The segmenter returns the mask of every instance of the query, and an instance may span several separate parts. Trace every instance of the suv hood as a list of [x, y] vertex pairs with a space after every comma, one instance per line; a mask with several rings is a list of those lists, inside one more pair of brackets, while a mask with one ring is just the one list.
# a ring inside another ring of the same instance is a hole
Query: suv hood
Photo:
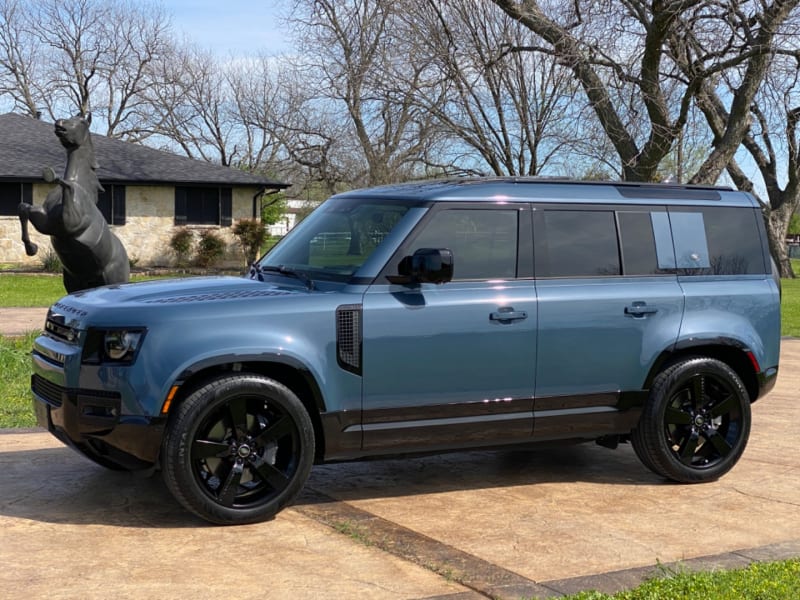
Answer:
[[237, 299], [274, 296], [303, 295], [308, 294], [304, 287], [296, 286], [284, 286], [242, 278], [226, 276], [228, 277], [197, 277], [178, 279], [156, 280], [109, 286], [78, 292], [66, 297], [62, 301], [74, 306], [104, 306], [126, 304], [184, 304], [198, 302], [220, 301]]
[[[241, 303], [271, 297], [288, 299], [309, 296], [310, 292], [303, 286], [284, 285], [228, 276], [224, 277], [197, 277], [178, 279], [156, 280], [102, 287], [79, 292], [63, 297], [50, 308], [50, 315], [58, 322], [74, 327], [81, 327], [91, 314], [92, 320], [115, 321], [125, 312], [154, 317], [156, 312], [163, 313], [163, 309], [169, 307], [175, 310], [190, 312], [203, 306], [203, 311], [213, 311], [220, 315], [228, 310], [236, 310], [230, 305], [234, 304], [241, 309]], [[209, 303], [219, 304], [219, 308], [209, 307]]]

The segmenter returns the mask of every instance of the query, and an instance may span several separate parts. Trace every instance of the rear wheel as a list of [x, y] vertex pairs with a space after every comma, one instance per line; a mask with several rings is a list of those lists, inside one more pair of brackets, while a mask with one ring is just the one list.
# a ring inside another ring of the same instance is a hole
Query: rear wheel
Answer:
[[656, 377], [638, 425], [631, 436], [634, 449], [644, 465], [658, 474], [678, 482], [691, 483], [711, 481], [723, 475], [733, 467], [742, 455], [748, 441], [751, 419], [749, 396], [739, 377], [729, 366], [715, 359], [697, 357], [670, 366]]
[[297, 496], [309, 475], [314, 455], [314, 438], [312, 424], [304, 406], [291, 390], [271, 379], [253, 374], [238, 374], [219, 378], [192, 393], [178, 408], [169, 425], [163, 448], [163, 475], [167, 486], [175, 497], [184, 507], [204, 519], [217, 524], [240, 524], [266, 520], [274, 515]]

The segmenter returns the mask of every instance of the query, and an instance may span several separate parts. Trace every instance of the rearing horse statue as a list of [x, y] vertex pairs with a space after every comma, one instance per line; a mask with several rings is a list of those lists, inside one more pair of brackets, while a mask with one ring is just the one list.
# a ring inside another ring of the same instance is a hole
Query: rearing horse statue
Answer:
[[97, 206], [98, 192], [103, 190], [96, 174], [97, 165], [90, 133], [91, 114], [87, 118], [77, 115], [71, 118], [55, 121], [55, 133], [67, 152], [67, 162], [63, 177], [59, 178], [51, 167], [44, 168], [44, 181], [57, 183], [58, 187], [49, 191], [42, 207], [21, 202], [19, 209], [23, 241], [28, 256], [36, 255], [38, 248], [29, 238], [28, 221], [40, 232], [50, 236], [52, 246], [62, 263], [64, 285], [68, 293], [104, 285], [128, 282], [130, 269], [127, 253], [120, 240], [111, 231]]

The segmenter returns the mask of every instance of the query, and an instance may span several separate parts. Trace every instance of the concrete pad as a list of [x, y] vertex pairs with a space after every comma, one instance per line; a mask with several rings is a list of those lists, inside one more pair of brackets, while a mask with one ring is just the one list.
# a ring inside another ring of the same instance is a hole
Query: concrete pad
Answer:
[[38, 307], [30, 308], [4, 308], [0, 307], [0, 335], [7, 336], [18, 336], [23, 335], [31, 331], [41, 331], [44, 326], [48, 310], [48, 308], [42, 308]]
[[628, 445], [613, 451], [593, 445], [507, 452], [473, 452], [410, 460], [394, 460], [316, 467], [309, 484], [326, 494], [538, 583], [695, 558], [800, 539], [796, 524], [800, 522], [800, 447], [797, 443], [796, 424], [800, 419], [798, 397], [800, 365], [800, 341], [784, 341], [780, 376], [775, 390], [753, 406], [753, 424], [750, 443], [740, 463], [720, 481], [699, 485], [676, 485], [665, 481], [643, 468]]
[[467, 589], [416, 565], [363, 544], [292, 510], [284, 510], [273, 522], [228, 528], [210, 526], [188, 515], [175, 503], [158, 477], [146, 479], [97, 467], [45, 433], [4, 433], [0, 436], [0, 597], [53, 598], [155, 598], [176, 597], [199, 598], [416, 598], [457, 594]]
[[149, 479], [104, 470], [65, 447], [46, 432], [0, 431], [0, 598], [23, 591], [27, 597], [212, 597], [441, 598], [467, 600], [480, 593], [502, 598], [545, 596], [592, 587], [609, 591], [634, 585], [657, 565], [680, 561], [693, 567], [737, 567], [750, 561], [800, 556], [800, 452], [795, 425], [800, 419], [800, 341], [783, 341], [781, 371], [775, 391], [754, 405], [751, 441], [739, 465], [718, 482], [693, 486], [669, 484], [641, 466], [629, 446], [612, 451], [592, 444], [498, 452], [481, 451], [421, 458], [316, 466], [300, 500], [269, 523], [239, 527], [212, 527], [186, 514], [169, 495], [158, 477]]

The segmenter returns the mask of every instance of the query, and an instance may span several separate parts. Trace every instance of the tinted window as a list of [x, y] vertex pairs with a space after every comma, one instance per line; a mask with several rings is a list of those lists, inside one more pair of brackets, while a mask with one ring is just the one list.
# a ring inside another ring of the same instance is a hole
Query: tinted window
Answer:
[[[0, 215], [17, 217], [19, 204], [24, 201], [29, 203], [31, 202], [30, 193], [30, 184], [10, 183], [0, 183]], [[25, 193], [27, 187], [27, 195]]]
[[303, 273], [311, 278], [338, 281], [347, 281], [372, 255], [409, 211], [410, 204], [398, 202], [374, 202], [357, 198], [351, 199], [330, 199], [305, 219], [260, 261], [262, 267], [284, 266]]
[[104, 191], [98, 192], [98, 197], [97, 206], [107, 223], [113, 225], [124, 225], [126, 217], [125, 198], [125, 186], [109, 184], [103, 184]]
[[658, 269], [658, 260], [650, 212], [619, 212], [618, 217], [623, 263], [623, 274], [628, 275], [649, 275], [664, 272]]
[[446, 209], [436, 213], [423, 225], [422, 229], [412, 242], [409, 254], [420, 248], [448, 248], [454, 253], [454, 279], [506, 279], [516, 277], [518, 220], [518, 211], [513, 209], [495, 209], [487, 210], [465, 209]]
[[620, 274], [619, 254], [614, 211], [577, 211], [545, 210], [543, 216], [543, 227], [537, 227], [536, 235], [537, 255], [537, 276], [570, 277], [593, 276], [608, 276]]
[[189, 187], [177, 186], [175, 190], [175, 225], [193, 224], [202, 225], [213, 225], [230, 226], [232, 211], [232, 188], [226, 187]]
[[759, 274], [767, 272], [762, 252], [762, 243], [757, 219], [761, 217], [754, 209], [729, 207], [708, 207], [700, 209], [683, 208], [670, 210], [677, 255], [681, 255], [682, 246], [687, 245], [680, 241], [680, 232], [675, 231], [676, 221], [672, 216], [681, 213], [701, 216], [705, 232], [707, 247], [708, 265], [703, 268], [687, 269], [683, 272], [687, 274], [706, 275]]

